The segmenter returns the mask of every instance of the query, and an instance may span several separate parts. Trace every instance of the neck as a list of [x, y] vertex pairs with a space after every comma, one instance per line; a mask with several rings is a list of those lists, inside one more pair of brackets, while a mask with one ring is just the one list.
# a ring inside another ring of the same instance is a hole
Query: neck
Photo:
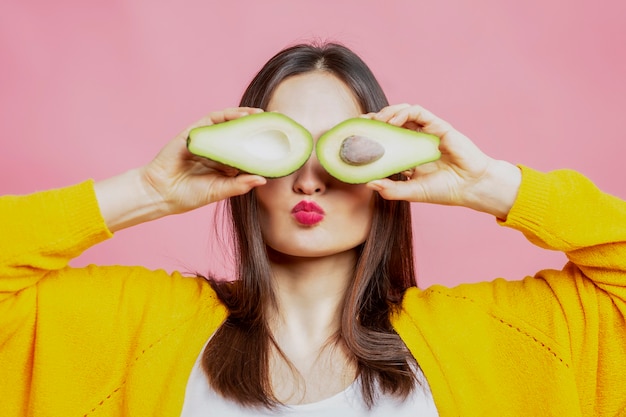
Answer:
[[315, 401], [331, 396], [345, 389], [355, 379], [356, 369], [349, 356], [333, 337], [339, 329], [344, 296], [352, 278], [356, 260], [356, 250], [322, 258], [295, 258], [273, 253], [269, 250], [271, 264], [274, 275], [274, 284], [277, 301], [277, 309], [270, 312], [270, 325], [273, 336], [283, 355], [287, 358], [289, 365], [278, 357], [272, 359], [272, 379], [274, 392], [281, 401], [294, 404]]
[[356, 260], [356, 251], [349, 251], [327, 257], [315, 258], [297, 258], [275, 253], [270, 252], [270, 260], [274, 276], [274, 283], [277, 299], [278, 310], [271, 314], [274, 318], [273, 322], [284, 331], [306, 332], [299, 337], [328, 337], [337, 330], [344, 296], [352, 277]]

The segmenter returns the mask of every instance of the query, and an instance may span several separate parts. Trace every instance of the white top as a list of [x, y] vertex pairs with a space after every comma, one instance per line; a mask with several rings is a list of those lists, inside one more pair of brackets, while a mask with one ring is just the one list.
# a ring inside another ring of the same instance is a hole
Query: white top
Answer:
[[201, 365], [202, 354], [200, 354], [191, 372], [186, 389], [185, 398], [181, 417], [200, 417], [223, 416], [242, 417], [265, 416], [293, 417], [298, 416], [320, 416], [327, 417], [331, 416], [352, 417], [366, 416], [371, 417], [434, 417], [438, 415], [427, 381], [422, 372], [418, 369], [417, 376], [422, 385], [417, 386], [412, 395], [403, 402], [394, 397], [381, 394], [372, 409], [368, 410], [362, 397], [358, 379], [343, 391], [329, 398], [317, 402], [299, 405], [289, 405], [273, 410], [245, 407], [233, 401], [224, 398], [212, 389], [208, 382]]

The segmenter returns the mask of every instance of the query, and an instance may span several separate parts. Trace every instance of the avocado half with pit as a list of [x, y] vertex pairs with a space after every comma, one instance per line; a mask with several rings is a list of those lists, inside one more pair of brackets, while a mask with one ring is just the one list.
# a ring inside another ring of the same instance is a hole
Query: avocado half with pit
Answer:
[[309, 158], [313, 148], [313, 140], [311, 134], [302, 126], [287, 116], [278, 113], [264, 112], [249, 115], [229, 121], [212, 125], [195, 128], [191, 130], [187, 139], [187, 148], [191, 153], [238, 169], [247, 173], [255, 174], [270, 178], [286, 176], [300, 168]]
[[437, 136], [400, 127], [394, 126], [384, 122], [361, 118], [353, 118], [345, 121], [332, 128], [320, 137], [316, 145], [317, 158], [325, 169], [334, 177], [344, 182], [353, 184], [364, 183], [389, 176], [415, 167], [439, 159], [441, 154], [438, 148], [440, 140]]

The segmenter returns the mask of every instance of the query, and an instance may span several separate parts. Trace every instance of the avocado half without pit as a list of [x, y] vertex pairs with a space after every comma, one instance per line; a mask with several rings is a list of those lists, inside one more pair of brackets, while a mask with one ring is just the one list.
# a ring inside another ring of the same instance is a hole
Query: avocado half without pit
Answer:
[[442, 156], [439, 150], [439, 138], [434, 135], [394, 126], [384, 122], [361, 118], [354, 118], [345, 121], [332, 128], [320, 137], [316, 145], [316, 154], [323, 167], [334, 177], [346, 183], [364, 183], [389, 176], [438, 159]]
[[238, 169], [244, 172], [271, 178], [286, 176], [300, 168], [309, 158], [313, 148], [313, 139], [307, 130], [289, 117], [278, 113], [265, 112], [249, 115], [222, 123], [192, 129], [187, 139], [187, 148], [191, 153]]

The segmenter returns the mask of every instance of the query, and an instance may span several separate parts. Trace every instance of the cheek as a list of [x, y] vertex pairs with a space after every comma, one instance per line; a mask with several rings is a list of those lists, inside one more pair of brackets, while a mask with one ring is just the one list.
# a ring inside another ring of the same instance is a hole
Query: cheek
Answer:
[[285, 186], [279, 180], [275, 179], [273, 180], [269, 180], [266, 184], [255, 189], [255, 197], [257, 201], [258, 213], [258, 217], [263, 234], [265, 235], [267, 229], [273, 219], [272, 214], [278, 212], [280, 208], [279, 205], [281, 201], [282, 190]]
[[377, 196], [375, 192], [367, 188], [363, 185], [351, 185], [355, 188], [347, 188], [344, 199], [351, 204], [353, 212], [371, 217], [374, 211], [375, 203]]
[[373, 198], [363, 210], [364, 214], [363, 214], [366, 219], [365, 223], [366, 225], [366, 234], [369, 234], [369, 232], [371, 228], [373, 223], [374, 211], [374, 200]]
[[358, 229], [360, 234], [365, 238], [368, 236], [373, 220], [376, 197], [374, 193], [370, 190], [365, 190], [355, 195], [353, 194], [354, 199], [348, 210], [349, 213], [348, 222]]
[[260, 186], [255, 189], [255, 197], [257, 201], [258, 205], [260, 209], [266, 212], [271, 211], [273, 207], [280, 199], [281, 194], [283, 194], [285, 185], [281, 179], [269, 179], [265, 185]]

